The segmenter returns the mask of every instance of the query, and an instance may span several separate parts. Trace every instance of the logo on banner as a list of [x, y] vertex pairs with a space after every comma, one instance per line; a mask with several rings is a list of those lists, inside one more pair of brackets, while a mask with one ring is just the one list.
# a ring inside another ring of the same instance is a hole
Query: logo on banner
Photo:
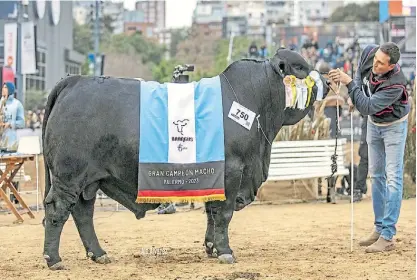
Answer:
[[176, 126], [176, 128], [177, 132], [182, 136], [175, 136], [171, 137], [171, 141], [176, 142], [181, 142], [177, 147], [178, 151], [181, 152], [185, 150], [187, 150], [187, 146], [184, 145], [185, 142], [193, 142], [195, 138], [191, 137], [184, 136], [184, 127], [186, 127], [189, 123], [189, 119], [180, 119], [171, 123]]
[[185, 147], [181, 142], [177, 147], [179, 152], [183, 152], [182, 151], [187, 149], [186, 145]]
[[177, 126], [177, 130], [182, 136], [183, 134], [183, 128], [188, 124], [189, 120], [188, 119], [184, 119], [182, 120], [178, 120], [175, 122], [172, 123]]

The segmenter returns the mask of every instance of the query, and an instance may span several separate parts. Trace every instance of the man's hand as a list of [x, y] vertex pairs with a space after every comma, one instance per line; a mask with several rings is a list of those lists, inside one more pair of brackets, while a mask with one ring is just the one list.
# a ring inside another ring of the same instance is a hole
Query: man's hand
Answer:
[[348, 75], [339, 69], [334, 69], [336, 70], [331, 70], [328, 75], [329, 75], [329, 78], [333, 80], [333, 82], [337, 83], [340, 82], [344, 85], [345, 85], [349, 84], [352, 80], [352, 78]]

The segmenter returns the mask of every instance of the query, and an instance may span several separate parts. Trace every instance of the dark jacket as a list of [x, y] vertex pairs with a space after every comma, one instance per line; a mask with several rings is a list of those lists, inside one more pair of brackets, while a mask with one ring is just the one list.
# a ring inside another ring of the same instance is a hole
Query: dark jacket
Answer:
[[365, 116], [370, 115], [373, 122], [378, 123], [389, 123], [401, 119], [409, 113], [410, 109], [406, 87], [406, 78], [398, 64], [390, 71], [377, 79], [375, 79], [372, 70], [373, 61], [375, 54], [380, 47], [376, 45], [369, 45], [363, 50], [360, 60], [358, 69], [354, 80], [347, 85], [350, 97], [360, 113]]

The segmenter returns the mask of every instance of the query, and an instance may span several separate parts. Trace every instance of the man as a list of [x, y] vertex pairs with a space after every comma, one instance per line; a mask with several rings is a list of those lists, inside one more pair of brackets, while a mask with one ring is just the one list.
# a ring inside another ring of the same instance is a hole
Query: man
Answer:
[[248, 53], [249, 57], [257, 58], [259, 54], [259, 52], [257, 46], [255, 42], [254, 43], [253, 41], [249, 47]]
[[267, 58], [269, 54], [267, 48], [265, 44], [264, 44], [260, 47], [259, 52], [259, 57], [263, 59]]
[[372, 180], [372, 189], [373, 207], [375, 219], [375, 229], [370, 236], [360, 241], [360, 246], [368, 246], [365, 251], [369, 253], [387, 251], [395, 248], [393, 237], [396, 233], [396, 226], [399, 216], [402, 199], [403, 183], [404, 152], [407, 133], [408, 116], [410, 109], [407, 92], [405, 88], [406, 79], [398, 64], [400, 53], [398, 46], [391, 41], [380, 46], [373, 45], [366, 47], [361, 56], [356, 76], [354, 81], [345, 73], [339, 70], [333, 70], [328, 74], [332, 80], [347, 85], [350, 97], [353, 103], [361, 114], [368, 117], [367, 134], [369, 170]]
[[[3, 128], [3, 133], [1, 137], [2, 144], [7, 143], [7, 150], [14, 150], [17, 146], [17, 136], [16, 129], [20, 128], [24, 128], [25, 124], [24, 115], [24, 110], [21, 102], [14, 97], [15, 92], [15, 88], [14, 84], [10, 82], [5, 82], [2, 88], [2, 98], [0, 102], [1, 104], [5, 100], [5, 105], [1, 113], [3, 116], [3, 122], [0, 124]], [[18, 202], [12, 193], [11, 200], [18, 204]], [[18, 182], [13, 182], [14, 186], [18, 189]]]

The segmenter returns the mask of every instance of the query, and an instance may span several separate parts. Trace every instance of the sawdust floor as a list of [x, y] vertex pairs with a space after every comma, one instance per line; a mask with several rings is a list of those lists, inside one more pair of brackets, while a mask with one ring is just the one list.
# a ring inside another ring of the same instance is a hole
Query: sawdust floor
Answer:
[[[27, 280], [44, 279], [86, 280], [93, 279], [196, 279], [204, 280], [269, 279], [393, 279], [398, 280], [415, 279], [416, 201], [412, 199], [403, 202], [398, 229], [397, 249], [389, 253], [367, 254], [355, 242], [354, 252], [350, 254], [350, 204], [343, 201], [335, 205], [320, 203], [276, 205], [253, 205], [235, 214], [230, 227], [231, 245], [239, 261], [232, 265], [218, 264], [216, 259], [207, 259], [202, 246], [205, 231], [206, 219], [202, 209], [191, 211], [182, 210], [174, 215], [157, 215], [150, 212], [146, 218], [138, 221], [129, 212], [96, 212], [95, 223], [98, 235], [103, 247], [113, 259], [113, 263], [103, 266], [86, 259], [74, 222], [70, 219], [65, 226], [61, 241], [61, 257], [70, 270], [55, 272], [48, 270], [42, 258], [44, 232], [41, 222], [44, 213], [37, 214], [36, 220], [26, 220], [23, 224], [13, 225], [13, 215], [0, 214], [0, 280], [23, 279]], [[355, 240], [371, 230], [373, 217], [371, 200], [355, 204]], [[153, 245], [160, 255], [156, 257], [145, 254]], [[134, 253], [142, 253], [142, 257], [134, 258]]]

